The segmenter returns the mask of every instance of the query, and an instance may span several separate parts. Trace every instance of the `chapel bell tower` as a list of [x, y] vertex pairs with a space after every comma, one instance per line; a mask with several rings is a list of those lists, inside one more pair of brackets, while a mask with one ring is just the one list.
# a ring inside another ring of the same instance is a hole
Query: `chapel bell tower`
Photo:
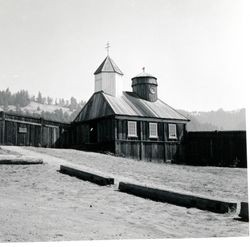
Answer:
[[106, 93], [115, 97], [123, 95], [122, 94], [123, 89], [122, 78], [123, 74], [122, 72], [112, 59], [110, 58], [109, 53], [109, 44], [108, 42], [106, 49], [107, 47], [107, 56], [95, 72], [94, 74], [95, 76], [95, 92], [102, 91]]
[[148, 101], [154, 102], [158, 99], [157, 90], [157, 86], [158, 86], [157, 82], [157, 78], [145, 72], [145, 68], [143, 68], [143, 72], [137, 75], [136, 77], [132, 78], [132, 88], [134, 93], [135, 93], [141, 98]]

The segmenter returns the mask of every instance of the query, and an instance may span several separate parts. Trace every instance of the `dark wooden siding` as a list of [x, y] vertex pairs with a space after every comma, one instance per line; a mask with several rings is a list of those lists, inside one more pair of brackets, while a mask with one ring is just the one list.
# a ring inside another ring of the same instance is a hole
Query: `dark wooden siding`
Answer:
[[216, 131], [214, 132], [204, 131], [202, 132], [188, 132], [185, 144], [187, 151], [187, 163], [191, 165], [203, 165], [218, 166], [247, 167], [247, 162], [246, 139], [246, 131]]
[[64, 136], [67, 132], [70, 127], [69, 124], [60, 123], [52, 121], [45, 120], [40, 118], [27, 117], [18, 115], [1, 112], [0, 115], [0, 144], [5, 145], [31, 146], [56, 147], [62, 147], [66, 145], [66, 140]]
[[85, 121], [81, 123], [72, 123], [72, 131], [73, 138], [72, 147], [79, 149], [86, 150], [105, 152], [110, 152], [114, 153], [115, 127], [115, 120], [111, 117], [103, 118], [93, 120]]
[[[115, 151], [116, 155], [133, 158], [140, 160], [143, 160], [159, 162], [184, 162], [185, 154], [183, 145], [183, 141], [185, 130], [185, 124], [181, 123], [175, 123], [177, 127], [177, 140], [172, 140], [168, 138], [168, 122], [156, 122], [158, 127], [158, 138], [149, 138], [149, 123], [154, 121], [147, 120], [137, 121], [137, 137], [128, 137], [128, 120], [116, 119], [116, 147]], [[133, 121], [132, 117], [129, 121]]]
[[3, 114], [4, 113], [0, 112], [0, 144], [3, 144], [4, 142], [4, 132], [5, 126], [4, 128], [5, 122], [3, 118]]

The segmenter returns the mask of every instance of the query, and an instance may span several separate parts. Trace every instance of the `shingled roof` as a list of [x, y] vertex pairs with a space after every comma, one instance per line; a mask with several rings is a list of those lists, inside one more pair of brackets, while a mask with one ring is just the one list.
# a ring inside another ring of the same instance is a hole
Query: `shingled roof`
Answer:
[[147, 101], [140, 98], [133, 92], [123, 92], [123, 95], [119, 97], [114, 97], [105, 93], [101, 91], [94, 94], [90, 99], [76, 118], [73, 122], [80, 122], [111, 115], [115, 115], [135, 117], [156, 118], [166, 119], [170, 120], [174, 120], [189, 121], [186, 117], [159, 99], [154, 102]]
[[107, 56], [95, 72], [94, 75], [98, 74], [102, 72], [115, 72], [121, 75], [123, 75], [122, 71], [119, 68], [112, 59], [108, 56]]

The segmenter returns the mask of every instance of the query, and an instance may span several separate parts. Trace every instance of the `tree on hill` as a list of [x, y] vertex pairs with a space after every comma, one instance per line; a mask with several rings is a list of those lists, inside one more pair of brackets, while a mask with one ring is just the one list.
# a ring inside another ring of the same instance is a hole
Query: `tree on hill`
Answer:
[[0, 105], [7, 106], [11, 104], [13, 100], [13, 98], [9, 89], [8, 87], [5, 91], [0, 91]]
[[35, 96], [33, 94], [30, 98], [30, 102], [31, 101], [35, 102], [36, 100]]
[[48, 105], [52, 105], [53, 103], [53, 98], [52, 98], [48, 96], [47, 99], [47, 103]]
[[22, 113], [20, 106], [20, 105], [17, 104], [16, 107], [16, 113], [20, 114], [21, 113]]
[[225, 111], [222, 109], [220, 109], [216, 111], [200, 112], [188, 112], [183, 110], [179, 110], [181, 113], [191, 120], [187, 125], [187, 130], [190, 131], [205, 131], [226, 130], [246, 130], [246, 126], [245, 109], [241, 109], [236, 111]]
[[42, 95], [40, 91], [39, 90], [38, 95], [36, 100], [37, 102], [42, 104]]
[[30, 99], [28, 91], [22, 90], [20, 91], [18, 91], [15, 95], [14, 105], [21, 107], [25, 107], [26, 106], [30, 103]]
[[6, 107], [4, 108], [8, 108], [9, 105], [13, 105], [15, 106], [19, 105], [19, 107], [23, 107], [28, 105], [30, 102], [30, 97], [28, 91], [24, 90], [21, 90], [16, 93], [12, 94], [8, 88], [4, 91], [0, 91], [0, 105], [2, 105]]
[[65, 100], [63, 98], [59, 98], [59, 104], [58, 102], [59, 106], [64, 107], [65, 105]]
[[71, 111], [76, 110], [78, 105], [77, 100], [73, 97], [71, 97], [70, 102], [70, 103], [69, 107]]

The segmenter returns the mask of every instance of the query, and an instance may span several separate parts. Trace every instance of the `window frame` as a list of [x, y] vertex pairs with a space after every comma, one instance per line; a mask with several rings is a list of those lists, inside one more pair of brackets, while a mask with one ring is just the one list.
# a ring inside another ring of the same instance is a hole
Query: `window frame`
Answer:
[[[174, 123], [169, 123], [168, 126], [168, 138], [172, 140], [177, 140], [178, 139], [177, 132], [177, 125]], [[175, 129], [175, 136], [172, 136], [170, 132], [170, 130], [173, 126]]]
[[[127, 124], [127, 136], [130, 137], [138, 137], [137, 130], [137, 121], [128, 121]], [[134, 124], [135, 134], [133, 132], [131, 135], [130, 130], [132, 129], [129, 128], [130, 124]]]
[[[158, 123], [156, 122], [149, 122], [149, 138], [158, 138], [159, 137], [158, 132]], [[156, 130], [155, 128], [156, 135], [152, 135], [151, 130], [152, 126], [155, 126]]]

